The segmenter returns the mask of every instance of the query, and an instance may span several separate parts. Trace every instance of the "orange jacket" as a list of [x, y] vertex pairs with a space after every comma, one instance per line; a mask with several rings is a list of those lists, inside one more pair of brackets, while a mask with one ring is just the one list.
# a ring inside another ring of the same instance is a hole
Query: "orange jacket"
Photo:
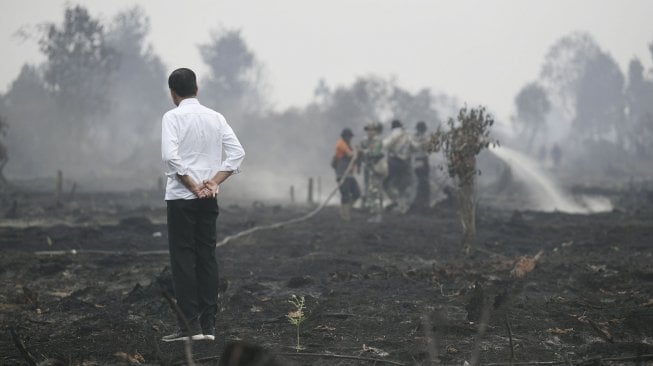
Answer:
[[337, 142], [336, 144], [336, 148], [335, 155], [336, 159], [339, 160], [346, 156], [350, 156], [353, 154], [353, 150], [351, 148], [346, 142], [344, 139], [340, 138]]

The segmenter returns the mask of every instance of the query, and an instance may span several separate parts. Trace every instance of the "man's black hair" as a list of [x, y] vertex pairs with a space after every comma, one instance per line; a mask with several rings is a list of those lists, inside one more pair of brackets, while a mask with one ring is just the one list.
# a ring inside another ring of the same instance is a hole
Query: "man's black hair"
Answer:
[[341, 133], [341, 137], [352, 137], [354, 136], [352, 130], [349, 128], [344, 128]]
[[195, 73], [191, 70], [187, 68], [180, 68], [173, 71], [170, 75], [168, 79], [168, 84], [169, 88], [175, 92], [178, 96], [183, 98], [193, 96], [197, 94], [198, 89], [196, 77]]

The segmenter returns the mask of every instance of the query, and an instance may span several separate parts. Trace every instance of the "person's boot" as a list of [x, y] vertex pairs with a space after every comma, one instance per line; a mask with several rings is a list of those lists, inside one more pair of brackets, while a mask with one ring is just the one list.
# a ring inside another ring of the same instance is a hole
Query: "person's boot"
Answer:
[[405, 214], [409, 211], [410, 207], [408, 203], [405, 201], [403, 200], [399, 202], [398, 207], [399, 213], [403, 215], [404, 214]]
[[351, 216], [352, 204], [350, 203], [346, 203], [348, 204], [342, 204], [341, 207], [341, 218], [345, 221], [349, 221], [351, 220]]

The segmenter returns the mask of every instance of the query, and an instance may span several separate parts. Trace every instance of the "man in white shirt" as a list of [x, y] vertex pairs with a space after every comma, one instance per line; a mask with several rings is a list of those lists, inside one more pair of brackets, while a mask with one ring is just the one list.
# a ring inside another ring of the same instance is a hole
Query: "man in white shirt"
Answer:
[[220, 184], [230, 176], [238, 171], [245, 154], [243, 149], [232, 129], [221, 114], [201, 105], [196, 98], [198, 88], [195, 74], [191, 69], [181, 68], [172, 72], [168, 80], [172, 100], [177, 107], [165, 113], [162, 119], [162, 157], [167, 178], [165, 198], [167, 205], [168, 235], [173, 283], [177, 303], [189, 327], [185, 328], [183, 320], [179, 318], [180, 330], [173, 334], [163, 337], [162, 341], [175, 341], [188, 339], [201, 340], [214, 340], [214, 330], [217, 307], [218, 268], [215, 257], [216, 223], [219, 211], [216, 197]]
[[411, 160], [412, 148], [412, 144], [411, 139], [404, 129], [400, 120], [393, 120], [392, 122], [390, 135], [384, 139], [383, 144], [388, 154], [388, 176], [384, 183], [384, 188], [388, 196], [392, 201], [391, 206], [397, 206], [400, 213], [406, 213], [410, 207], [408, 193], [408, 189], [411, 184], [412, 178]]

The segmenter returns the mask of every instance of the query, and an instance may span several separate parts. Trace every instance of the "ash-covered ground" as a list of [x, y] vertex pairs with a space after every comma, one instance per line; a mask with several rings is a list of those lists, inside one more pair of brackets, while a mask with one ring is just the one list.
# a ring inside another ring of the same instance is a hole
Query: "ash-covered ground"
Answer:
[[[653, 195], [648, 192], [610, 192], [617, 200], [613, 212], [590, 215], [509, 211], [487, 206], [479, 207], [477, 249], [468, 257], [461, 252], [459, 224], [454, 206], [440, 205], [427, 215], [387, 213], [383, 224], [368, 224], [364, 213], [356, 211], [351, 222], [341, 222], [336, 207], [328, 207], [310, 220], [238, 239], [217, 250], [221, 279], [220, 308], [216, 342], [194, 342], [192, 355], [203, 364], [216, 364], [227, 342], [239, 340], [263, 346], [274, 354], [281, 365], [347, 365], [372, 364], [370, 358], [410, 365], [464, 364], [477, 349], [481, 363], [519, 361], [555, 361], [562, 364], [601, 359], [603, 363], [637, 363], [610, 359], [653, 354]], [[10, 218], [0, 219], [0, 365], [28, 364], [9, 333], [12, 328], [36, 361], [71, 365], [138, 364], [184, 364], [184, 345], [162, 343], [159, 339], [175, 329], [175, 316], [161, 292], [171, 288], [164, 207], [158, 194], [145, 192], [114, 194], [78, 194], [57, 207], [49, 194], [20, 194], [4, 200]], [[251, 227], [303, 215], [310, 207], [243, 203], [222, 206], [218, 221], [219, 239]], [[294, 307], [288, 302], [292, 295], [305, 296], [307, 318], [300, 329], [301, 354], [295, 351], [296, 333], [286, 316]], [[520, 279], [511, 274], [518, 259], [543, 251], [533, 270]], [[312, 356], [305, 353], [353, 356], [359, 359]], [[479, 332], [485, 318], [489, 319], [484, 332]]]

